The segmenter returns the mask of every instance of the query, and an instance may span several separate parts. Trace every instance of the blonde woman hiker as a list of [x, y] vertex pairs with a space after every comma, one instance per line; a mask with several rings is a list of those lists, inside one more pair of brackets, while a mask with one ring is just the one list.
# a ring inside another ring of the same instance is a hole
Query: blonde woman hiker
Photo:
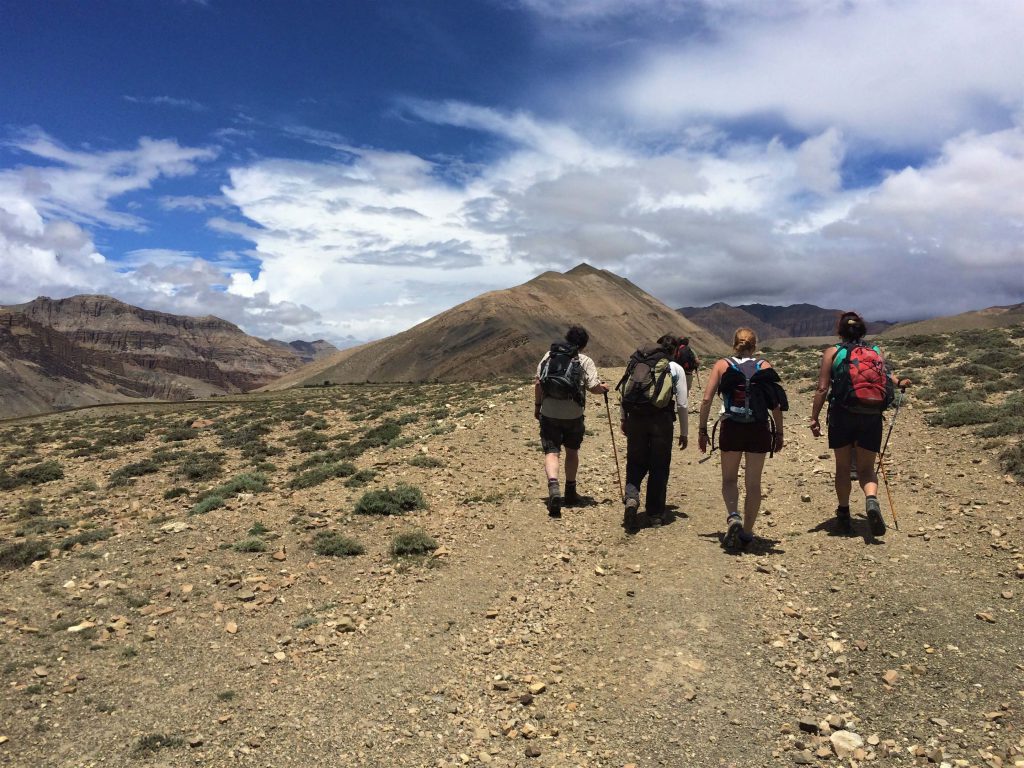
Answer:
[[[727, 514], [723, 546], [729, 549], [746, 546], [754, 539], [753, 532], [761, 502], [761, 477], [766, 457], [783, 449], [783, 412], [788, 410], [788, 401], [778, 374], [768, 361], [756, 357], [757, 337], [752, 329], [740, 328], [734, 333], [733, 356], [718, 360], [711, 369], [702, 399], [698, 424], [698, 449], [705, 454], [710, 443], [707, 421], [715, 394], [721, 395], [723, 404], [718, 423], [718, 448], [721, 452], [722, 492]], [[738, 479], [739, 467], [745, 457], [745, 492], [742, 517], [740, 513]]]

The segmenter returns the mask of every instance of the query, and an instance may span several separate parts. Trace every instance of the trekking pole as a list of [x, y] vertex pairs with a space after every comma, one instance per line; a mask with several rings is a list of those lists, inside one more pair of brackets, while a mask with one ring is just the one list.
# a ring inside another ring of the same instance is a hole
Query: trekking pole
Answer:
[[620, 490], [620, 497], [624, 497], [624, 489], [622, 483], [621, 473], [615, 440], [614, 433], [610, 411], [609, 400], [607, 392], [604, 392], [604, 398], [613, 448], [613, 452], [615, 459], [618, 483]]
[[885, 486], [891, 512], [896, 530], [899, 530], [898, 521], [883, 463], [891, 435], [893, 431], [906, 388], [901, 388], [900, 392], [896, 397], [896, 406], [894, 410], [883, 446], [878, 458], [877, 474], [881, 477]]
[[695, 368], [695, 370], [694, 370], [698, 386], [699, 389], [701, 386], [699, 371], [699, 368]]

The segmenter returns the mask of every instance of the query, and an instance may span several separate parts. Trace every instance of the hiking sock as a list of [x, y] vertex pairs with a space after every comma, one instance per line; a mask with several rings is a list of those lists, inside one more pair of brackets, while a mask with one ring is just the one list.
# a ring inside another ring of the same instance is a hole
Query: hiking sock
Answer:
[[886, 526], [881, 514], [880, 505], [876, 496], [871, 495], [866, 497], [865, 505], [869, 524], [869, 529], [873, 536], [883, 536], [886, 532]]

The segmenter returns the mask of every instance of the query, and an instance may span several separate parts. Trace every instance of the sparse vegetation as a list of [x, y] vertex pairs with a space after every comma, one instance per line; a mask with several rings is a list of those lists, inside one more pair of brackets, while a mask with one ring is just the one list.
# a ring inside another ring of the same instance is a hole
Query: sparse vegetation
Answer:
[[392, 556], [407, 556], [424, 555], [437, 549], [439, 544], [428, 534], [422, 530], [417, 529], [400, 533], [393, 538], [390, 549]]
[[356, 467], [350, 463], [342, 462], [342, 463], [322, 465], [301, 474], [289, 481], [289, 487], [295, 489], [303, 489], [318, 485], [329, 479], [350, 476], [356, 473]]
[[90, 544], [109, 539], [114, 533], [112, 529], [108, 528], [97, 528], [85, 530], [77, 534], [64, 539], [60, 544], [60, 550], [67, 551], [77, 546], [86, 546]]
[[49, 548], [44, 541], [33, 539], [29, 539], [0, 546], [0, 569], [7, 570], [13, 570], [27, 567], [37, 560], [45, 559], [49, 554]]
[[153, 733], [140, 737], [133, 751], [136, 756], [145, 757], [152, 755], [163, 749], [176, 748], [182, 746], [184, 742], [181, 736]]
[[262, 539], [255, 536], [250, 536], [235, 543], [232, 548], [236, 551], [252, 553], [263, 552], [267, 551], [267, 545]]
[[410, 465], [422, 468], [436, 468], [445, 466], [443, 461], [435, 457], [420, 454], [410, 458], [408, 462]]
[[380, 515], [397, 515], [406, 512], [426, 508], [426, 503], [420, 488], [400, 482], [394, 489], [386, 488], [367, 492], [358, 501], [354, 511], [359, 514]]
[[314, 537], [312, 544], [314, 550], [318, 555], [339, 557], [360, 555], [365, 551], [363, 546], [353, 539], [333, 531], [318, 532]]

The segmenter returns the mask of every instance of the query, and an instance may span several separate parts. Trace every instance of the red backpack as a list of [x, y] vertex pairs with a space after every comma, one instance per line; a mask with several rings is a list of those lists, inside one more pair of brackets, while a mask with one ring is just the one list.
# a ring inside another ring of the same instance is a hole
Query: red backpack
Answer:
[[894, 388], [878, 346], [869, 346], [860, 341], [837, 345], [837, 351], [832, 363], [832, 381], [830, 403], [844, 408], [880, 412], [886, 409], [894, 400]]

